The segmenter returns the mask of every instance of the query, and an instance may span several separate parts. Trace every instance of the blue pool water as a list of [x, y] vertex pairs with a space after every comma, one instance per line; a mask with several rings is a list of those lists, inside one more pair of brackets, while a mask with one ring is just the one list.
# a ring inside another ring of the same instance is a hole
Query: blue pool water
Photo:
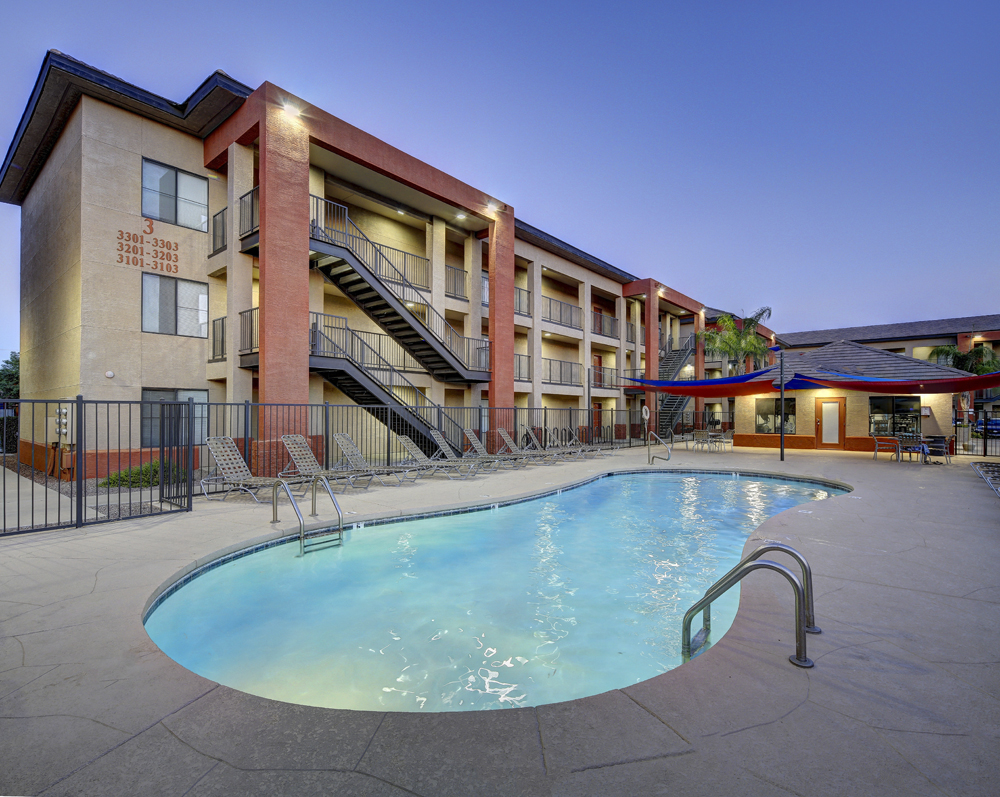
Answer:
[[[761, 478], [657, 473], [618, 475], [552, 496], [497, 509], [382, 525], [347, 532], [344, 545], [297, 557], [298, 542], [272, 547], [208, 570], [166, 598], [145, 621], [148, 634], [169, 657], [202, 676], [246, 692], [288, 702], [336, 708], [403, 711], [475, 710], [544, 704], [590, 695], [642, 681], [679, 665], [681, 618], [688, 607], [738, 561], [749, 534], [767, 518], [788, 508], [839, 492], [826, 486]], [[739, 597], [735, 589], [713, 606], [713, 640], [730, 627]]]

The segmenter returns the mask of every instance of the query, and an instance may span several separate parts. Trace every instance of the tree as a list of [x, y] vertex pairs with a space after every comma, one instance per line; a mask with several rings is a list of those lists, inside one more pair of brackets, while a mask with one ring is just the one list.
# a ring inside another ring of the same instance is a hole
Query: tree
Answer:
[[933, 348], [930, 352], [930, 359], [945, 359], [947, 364], [957, 369], [980, 375], [992, 373], [1000, 369], [1000, 361], [992, 349], [985, 346], [976, 347], [966, 352], [961, 351], [956, 345], [941, 345]]
[[704, 341], [706, 350], [727, 360], [736, 360], [736, 374], [744, 374], [747, 357], [753, 357], [755, 365], [765, 360], [768, 354], [768, 342], [757, 334], [757, 328], [761, 322], [768, 319], [771, 314], [771, 308], [766, 306], [760, 308], [751, 315], [738, 321], [728, 314], [721, 315], [717, 320], [718, 330], [705, 330], [697, 334]]
[[4, 362], [0, 363], [0, 399], [15, 399], [19, 398], [19, 352], [12, 352], [10, 356]]

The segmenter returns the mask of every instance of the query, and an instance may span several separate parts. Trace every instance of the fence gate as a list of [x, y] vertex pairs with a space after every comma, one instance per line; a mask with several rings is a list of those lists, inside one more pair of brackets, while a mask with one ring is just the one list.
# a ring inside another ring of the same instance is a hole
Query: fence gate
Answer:
[[190, 509], [192, 500], [194, 438], [195, 428], [195, 406], [192, 398], [187, 403], [175, 402], [163, 402], [160, 406], [159, 431], [159, 490], [161, 502], [170, 504], [179, 509]]
[[968, 425], [958, 427], [957, 441], [961, 450], [958, 452], [980, 457], [1000, 457], [1000, 411], [987, 411], [981, 410], [976, 412], [975, 420]]

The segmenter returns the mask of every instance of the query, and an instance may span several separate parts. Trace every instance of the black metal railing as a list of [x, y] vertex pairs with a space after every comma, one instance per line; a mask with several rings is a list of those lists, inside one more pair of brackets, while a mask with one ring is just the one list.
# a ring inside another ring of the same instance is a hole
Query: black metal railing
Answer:
[[[634, 324], [630, 322], [626, 322], [626, 339], [628, 343], [636, 343], [636, 328]], [[645, 332], [646, 328], [643, 324], [640, 329], [640, 336], [639, 343], [644, 345], [645, 339]]]
[[211, 323], [211, 357], [209, 362], [216, 362], [227, 360], [226, 344], [226, 316], [214, 319]]
[[227, 224], [227, 208], [224, 208], [212, 217], [212, 234], [211, 238], [212, 246], [211, 254], [213, 255], [226, 249], [227, 245], [226, 222]]
[[593, 367], [589, 369], [590, 373], [590, 386], [597, 388], [605, 388], [618, 389], [621, 385], [616, 369], [612, 367]]
[[240, 312], [240, 343], [239, 354], [247, 354], [259, 351], [259, 306]]
[[592, 333], [600, 335], [615, 338], [619, 338], [619, 323], [617, 318], [595, 311], [592, 314]]
[[445, 294], [450, 297], [461, 299], [467, 299], [467, 272], [456, 267], [445, 265]]
[[370, 240], [354, 223], [349, 217], [347, 207], [315, 196], [311, 196], [311, 209], [310, 234], [314, 238], [347, 248], [367, 266], [398, 299], [407, 304], [426, 306], [425, 316], [420, 320], [432, 337], [438, 340], [461, 362], [470, 369], [481, 369], [483, 362], [489, 363], [490, 341], [479, 338], [468, 338], [458, 333], [436, 309], [426, 304], [428, 300], [420, 291], [386, 255], [381, 248]]
[[525, 288], [514, 287], [514, 300], [515, 298], [514, 310], [515, 314], [527, 316], [531, 317], [531, 292]]
[[578, 386], [583, 385], [581, 364], [573, 362], [542, 358], [542, 368], [541, 379], [543, 383]]
[[489, 306], [489, 276], [487, 271], [483, 271], [481, 275], [481, 302], [482, 306], [487, 307]]
[[259, 230], [259, 218], [260, 214], [259, 201], [259, 185], [239, 198], [239, 235], [241, 239]]
[[541, 296], [541, 316], [542, 320], [577, 329], [583, 329], [583, 312], [581, 307], [549, 297]]
[[532, 381], [531, 368], [531, 355], [514, 354], [514, 377], [515, 381]]

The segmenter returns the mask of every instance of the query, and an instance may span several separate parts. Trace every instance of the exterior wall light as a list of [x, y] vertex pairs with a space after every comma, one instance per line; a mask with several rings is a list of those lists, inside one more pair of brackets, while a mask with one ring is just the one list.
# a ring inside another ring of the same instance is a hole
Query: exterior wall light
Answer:
[[105, 376], [110, 379], [115, 377], [113, 376], [115, 376], [114, 372], [109, 370], [105, 372]]
[[288, 116], [292, 118], [297, 118], [300, 114], [299, 109], [294, 106], [286, 103], [283, 107], [283, 112]]

